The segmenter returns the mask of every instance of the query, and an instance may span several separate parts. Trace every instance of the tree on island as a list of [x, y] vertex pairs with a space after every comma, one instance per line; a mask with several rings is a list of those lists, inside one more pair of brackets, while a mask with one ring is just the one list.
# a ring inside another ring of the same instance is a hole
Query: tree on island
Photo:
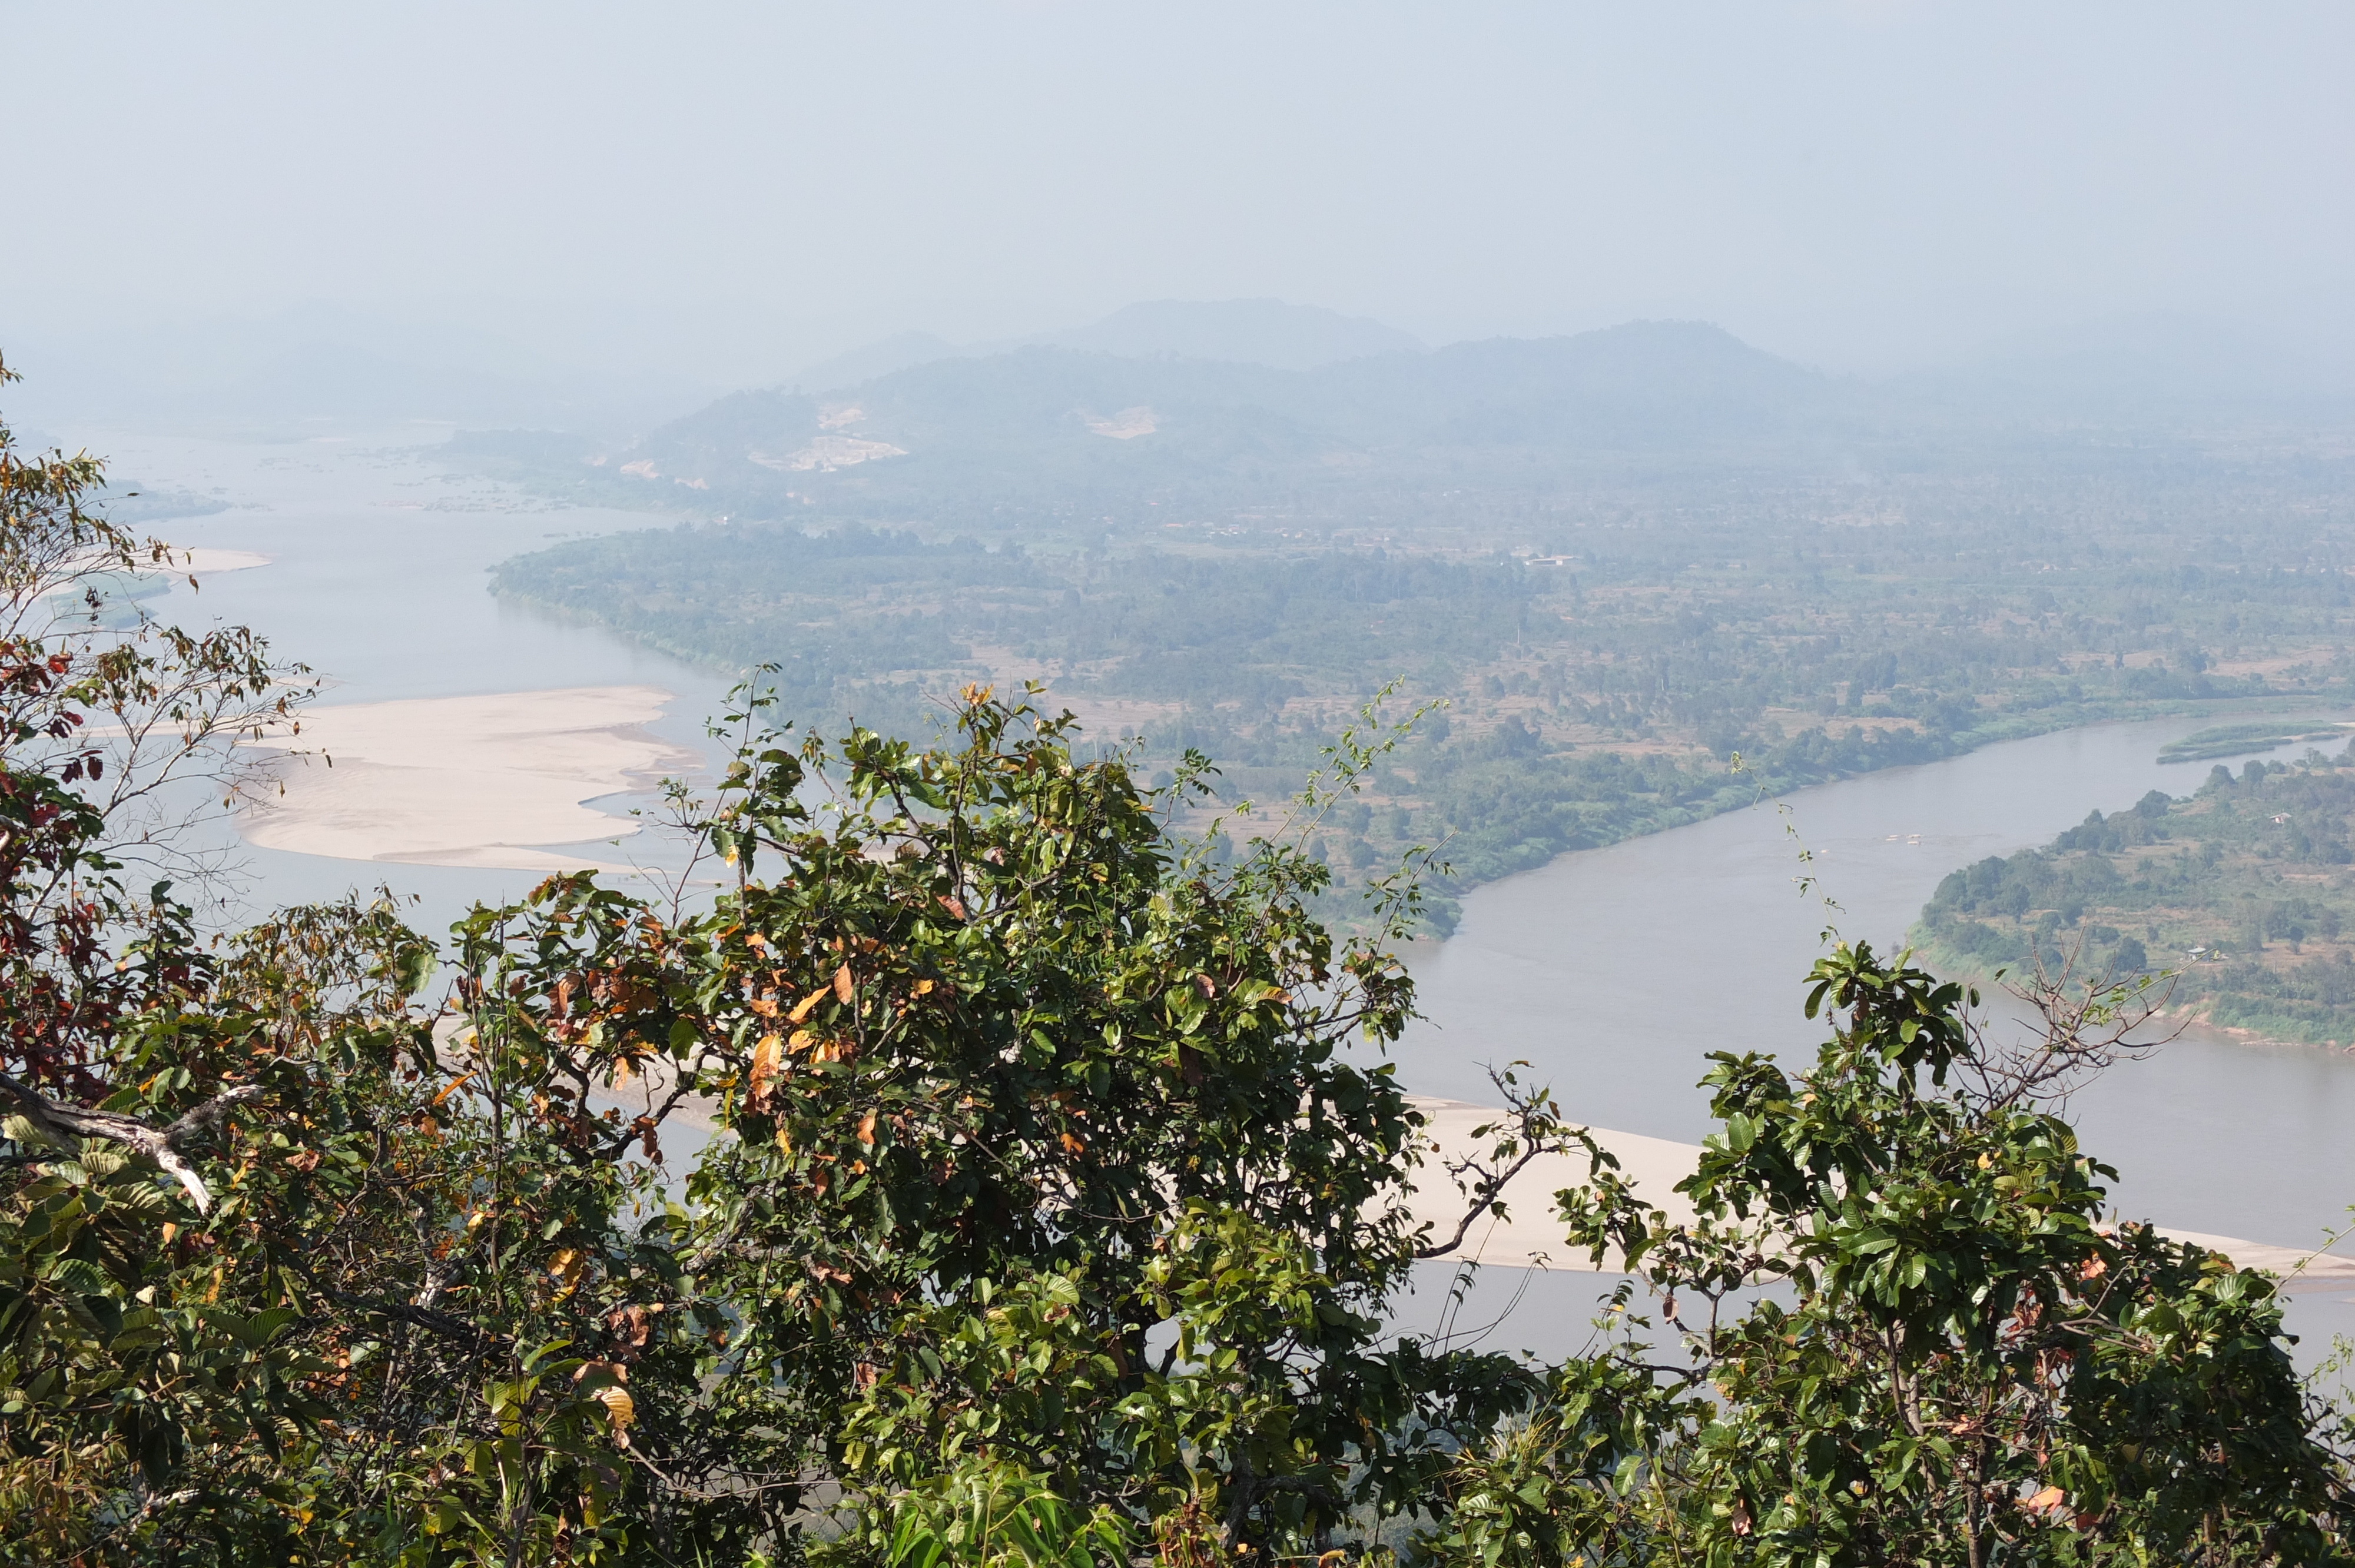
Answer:
[[2104, 1227], [2101, 1178], [2044, 1091], [2105, 1038], [2115, 997], [2059, 1013], [2041, 1056], [2006, 1055], [1969, 1030], [1961, 991], [1859, 946], [1836, 948], [1809, 982], [1833, 1037], [1806, 1075], [1730, 1053], [1710, 1072], [1721, 1131], [1690, 1183], [1702, 1222], [1672, 1226], [1540, 1095], [1515, 1097], [1476, 1160], [1445, 1168], [1477, 1213], [1535, 1150], [1590, 1150], [1593, 1181], [1561, 1197], [1565, 1234], [1640, 1272], [1670, 1340], [1649, 1348], [1631, 1283], [1590, 1352], [1556, 1366], [1451, 1348], [1385, 1326], [1413, 1267], [1462, 1238], [1415, 1223], [1403, 1200], [1429, 1144], [1380, 1050], [1412, 1016], [1412, 984], [1391, 954], [1418, 896], [1412, 865], [1378, 885], [1366, 936], [1338, 939], [1309, 913], [1327, 874], [1299, 848], [1388, 743], [1377, 729], [1346, 735], [1298, 813], [1225, 854], [1172, 832], [1206, 761], [1157, 791], [1075, 748], [1070, 719], [969, 689], [940, 740], [792, 738], [752, 694], [724, 722], [737, 758], [710, 803], [673, 797], [720, 888], [704, 903], [639, 899], [573, 874], [463, 920], [441, 956], [384, 900], [295, 908], [216, 938], [161, 879], [134, 896], [133, 868], [174, 846], [151, 810], [189, 770], [235, 784], [228, 740], [296, 715], [289, 676], [249, 634], [110, 629], [71, 585], [161, 561], [89, 510], [101, 474], [88, 459], [21, 458], [0, 431], [5, 751], [0, 786], [0, 957], [8, 1000], [0, 1210], [0, 1561], [209, 1563], [1201, 1563], [1388, 1555], [1450, 1563], [2311, 1563], [2345, 1557], [2350, 1520], [2342, 1430], [2292, 1374], [2271, 1281], [2134, 1226]]

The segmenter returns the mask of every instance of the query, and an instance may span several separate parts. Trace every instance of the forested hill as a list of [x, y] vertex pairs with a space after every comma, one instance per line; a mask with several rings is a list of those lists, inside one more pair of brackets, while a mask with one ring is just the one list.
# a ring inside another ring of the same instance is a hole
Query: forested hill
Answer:
[[2355, 747], [2332, 758], [2312, 750], [2299, 766], [2250, 761], [2238, 775], [2220, 763], [2194, 796], [2174, 800], [2154, 790], [2131, 809], [2106, 815], [2098, 810], [2043, 849], [1987, 859], [1945, 878], [1914, 935], [1934, 966], [1985, 976], [2002, 967], [2020, 973], [2040, 959], [2052, 972], [2073, 957], [2081, 974], [2174, 971], [2174, 1001], [2194, 1016], [2275, 1039], [2355, 1046]]
[[1526, 491], [1595, 467], [1661, 461], [1781, 470], [1829, 441], [1852, 443], [1877, 416], [1861, 389], [1774, 358], [1707, 324], [1646, 323], [1567, 338], [1465, 343], [1430, 352], [1379, 355], [1300, 371], [1220, 361], [1131, 357], [1046, 346], [916, 365], [837, 394], [773, 389], [739, 393], [618, 448], [549, 434], [477, 433], [455, 438], [452, 458], [613, 503], [674, 505], [743, 516], [811, 506], [846, 514], [980, 525], [1018, 516], [1138, 520], [1152, 508], [1265, 503], [1363, 518], [1369, 491], [1380, 513], [1465, 485]]

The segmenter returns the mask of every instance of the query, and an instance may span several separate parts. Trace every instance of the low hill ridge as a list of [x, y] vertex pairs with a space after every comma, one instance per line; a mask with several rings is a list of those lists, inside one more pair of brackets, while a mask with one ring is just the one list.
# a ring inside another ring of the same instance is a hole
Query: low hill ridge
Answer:
[[1550, 472], [1599, 452], [1763, 452], [1842, 412], [1852, 397], [1841, 384], [1756, 349], [1710, 323], [1648, 321], [1563, 338], [1486, 340], [1427, 351], [1413, 347], [1294, 370], [1211, 357], [1147, 357], [1042, 344], [912, 364], [837, 390], [770, 389], [731, 394], [619, 450], [579, 452], [568, 461], [653, 490], [640, 504], [685, 486], [719, 509], [754, 515], [818, 496], [829, 503], [925, 511], [950, 495], [964, 503], [1043, 504], [1050, 496], [1085, 506], [1097, 493], [1151, 494], [1177, 501], [1225, 499], [1270, 485], [1327, 487], [1340, 474], [1422, 477], [1455, 461], [1446, 454], [1518, 450]]

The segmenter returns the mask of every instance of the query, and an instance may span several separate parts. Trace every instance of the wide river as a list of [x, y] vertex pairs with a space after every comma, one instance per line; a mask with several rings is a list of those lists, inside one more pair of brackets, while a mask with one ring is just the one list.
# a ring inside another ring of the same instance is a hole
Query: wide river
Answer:
[[[1416, 1091], [1487, 1101], [1486, 1065], [1528, 1061], [1577, 1117], [1602, 1127], [1694, 1142], [1709, 1130], [1705, 1096], [1694, 1087], [1707, 1051], [1763, 1049], [1800, 1059], [1821, 1035], [1801, 1014], [1802, 985], [1825, 927], [1892, 946], [1948, 870], [2044, 841], [2096, 808], [2120, 809], [2153, 787], [2186, 793], [2211, 764], [2158, 765], [2157, 749], [2198, 724], [2179, 720], [2071, 731], [1796, 793], [1786, 818], [1768, 805], [1556, 862], [1472, 894], [1455, 936], [1412, 959], [1426, 1018], [1400, 1047], [1401, 1075]], [[218, 577], [158, 606], [167, 616], [250, 623], [329, 679], [325, 703], [631, 683], [656, 684], [677, 694], [658, 733], [699, 746], [701, 717], [717, 710], [725, 678], [492, 599], [485, 568], [552, 538], [651, 524], [643, 514], [547, 507], [433, 469], [429, 434], [262, 444], [92, 433], [84, 438], [126, 478], [219, 496], [231, 509], [160, 526], [175, 543], [263, 553], [271, 566]], [[2292, 1245], [2315, 1243], [2355, 1203], [2355, 1056], [2189, 1034], [2102, 1077], [2073, 1107], [2089, 1150], [2120, 1169], [2120, 1206], [2179, 1228]], [[533, 874], [354, 862], [256, 850], [246, 853], [257, 905], [383, 884], [419, 896], [422, 919], [445, 920], [474, 898], [513, 896]], [[1593, 1296], [1593, 1277], [1554, 1277], [1539, 1287], [1501, 1340], [1555, 1348]], [[2328, 1333], [2355, 1328], [2355, 1301], [2307, 1295], [2292, 1308], [2310, 1355]], [[1797, 888], [1800, 842], [1813, 852], [1814, 894]]]

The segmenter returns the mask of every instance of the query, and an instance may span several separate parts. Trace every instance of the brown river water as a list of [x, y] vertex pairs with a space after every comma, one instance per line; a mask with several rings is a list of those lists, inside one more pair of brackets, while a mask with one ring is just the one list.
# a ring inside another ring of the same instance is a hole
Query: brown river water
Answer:
[[[1397, 1050], [1401, 1079], [1420, 1092], [1491, 1103], [1485, 1067], [1526, 1060], [1526, 1077], [1551, 1084], [1571, 1116], [1596, 1126], [1696, 1143], [1711, 1129], [1705, 1094], [1694, 1086], [1710, 1050], [1764, 1051], [1804, 1064], [1823, 1035], [1803, 1014], [1803, 977], [1819, 951], [1824, 926], [1891, 949], [1947, 872], [1976, 859], [2043, 842], [2094, 809], [2123, 809], [2152, 788], [2187, 794], [2214, 763], [2157, 763], [2158, 747], [2211, 721], [2176, 719], [2071, 730], [1797, 792], [1780, 813], [1772, 803], [1554, 862], [1470, 895], [1458, 932], [1412, 960], [1425, 1016]], [[2355, 1191], [2355, 1055], [2315, 1047], [2258, 1044], [2189, 1030], [2146, 1056], [2115, 1065], [2069, 1105], [2087, 1151], [2120, 1171], [2113, 1197], [2122, 1213], [2179, 1229], [2312, 1246], [2348, 1222]], [[1554, 1351], [1584, 1333], [1595, 1277], [1563, 1274], [1533, 1286], [1491, 1342]], [[2355, 1299], [2302, 1295], [2291, 1306], [2307, 1361], [2338, 1332], [2355, 1333]], [[1527, 1282], [1514, 1275], [1484, 1280], [1462, 1322], [1483, 1322]]]

